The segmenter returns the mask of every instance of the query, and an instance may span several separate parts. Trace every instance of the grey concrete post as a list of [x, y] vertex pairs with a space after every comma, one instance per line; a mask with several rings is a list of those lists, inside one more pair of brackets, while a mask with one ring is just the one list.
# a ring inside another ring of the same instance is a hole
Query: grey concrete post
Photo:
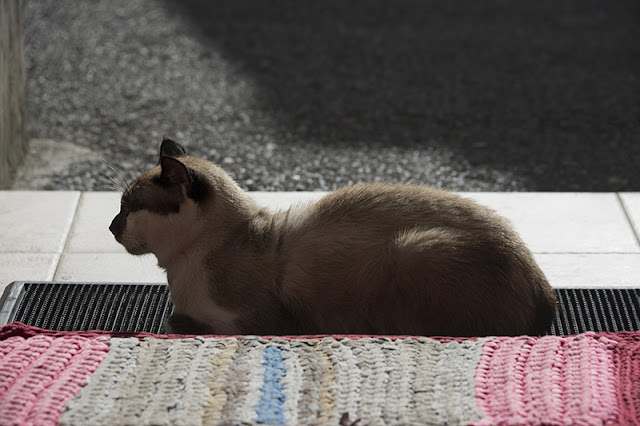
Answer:
[[23, 28], [24, 0], [0, 0], [0, 189], [9, 187], [13, 174], [25, 155], [28, 141], [26, 123], [27, 110], [26, 105], [26, 78], [25, 74]]

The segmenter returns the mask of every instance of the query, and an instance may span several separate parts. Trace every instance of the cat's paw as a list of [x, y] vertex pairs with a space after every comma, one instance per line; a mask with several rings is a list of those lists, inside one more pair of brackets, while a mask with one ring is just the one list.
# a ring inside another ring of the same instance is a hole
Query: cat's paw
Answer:
[[183, 334], [192, 335], [215, 334], [217, 333], [208, 325], [198, 321], [186, 314], [175, 314], [170, 315], [165, 324], [165, 333], [170, 334]]

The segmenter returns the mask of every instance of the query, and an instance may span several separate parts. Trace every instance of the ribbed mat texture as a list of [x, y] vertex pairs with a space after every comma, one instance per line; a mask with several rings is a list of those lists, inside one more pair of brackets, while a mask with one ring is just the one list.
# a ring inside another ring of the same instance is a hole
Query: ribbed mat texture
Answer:
[[[86, 283], [26, 282], [17, 282], [10, 285], [14, 298], [1, 308], [10, 313], [0, 325], [12, 322], [19, 322], [41, 328], [64, 331], [76, 331], [97, 330], [163, 333], [165, 321], [173, 310], [167, 284]], [[571, 335], [590, 331], [603, 332], [640, 331], [640, 289], [585, 288], [563, 288], [556, 290], [559, 303], [556, 317], [546, 334], [557, 335]]]
[[640, 411], [640, 332], [600, 333], [590, 332], [574, 336], [506, 337], [467, 339], [408, 337], [322, 336], [300, 337], [195, 337], [93, 332], [52, 332], [14, 323], [0, 328], [0, 424], [110, 425], [115, 424], [338, 424], [346, 412], [351, 420], [361, 419], [360, 424], [605, 424], [638, 424]]

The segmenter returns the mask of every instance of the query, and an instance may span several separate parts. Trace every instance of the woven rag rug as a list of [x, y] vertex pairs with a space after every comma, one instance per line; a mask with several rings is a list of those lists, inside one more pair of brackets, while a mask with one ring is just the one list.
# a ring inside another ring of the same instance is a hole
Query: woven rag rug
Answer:
[[605, 424], [632, 424], [640, 421], [640, 332], [588, 333], [573, 336], [517, 337], [495, 337], [468, 339], [409, 337], [320, 336], [272, 337], [195, 337], [93, 332], [54, 332], [12, 323], [0, 329], [0, 424], [66, 425], [171, 424], [349, 424], [360, 418], [359, 424]]

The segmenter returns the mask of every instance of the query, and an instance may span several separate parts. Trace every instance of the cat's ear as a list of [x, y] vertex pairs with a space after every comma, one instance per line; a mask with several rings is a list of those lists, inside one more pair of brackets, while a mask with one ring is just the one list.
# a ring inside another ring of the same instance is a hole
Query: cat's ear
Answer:
[[164, 138], [161, 144], [160, 149], [160, 159], [161, 161], [163, 156], [174, 157], [178, 157], [186, 155], [186, 151], [181, 145], [174, 141], [168, 138]]
[[185, 185], [189, 190], [191, 183], [191, 176], [188, 168], [181, 162], [177, 159], [169, 156], [162, 156], [160, 160], [161, 170], [160, 181], [167, 185]]

